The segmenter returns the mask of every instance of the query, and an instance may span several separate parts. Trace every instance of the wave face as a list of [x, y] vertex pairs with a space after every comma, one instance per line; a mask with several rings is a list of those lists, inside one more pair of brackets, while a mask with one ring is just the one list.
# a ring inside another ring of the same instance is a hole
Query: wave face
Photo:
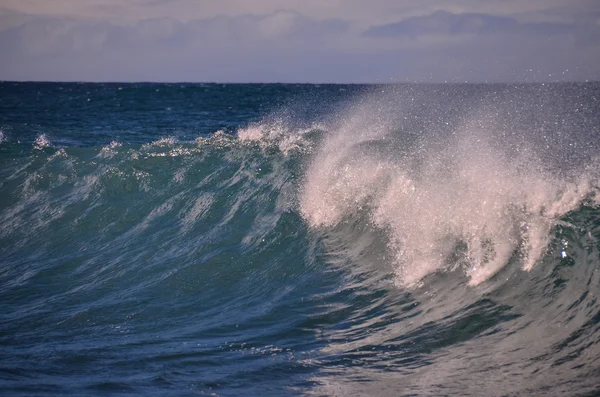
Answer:
[[0, 387], [11, 395], [309, 395], [594, 395], [600, 392], [600, 89], [597, 83], [542, 85], [403, 85], [379, 86], [88, 84], [0, 83], [0, 332]]

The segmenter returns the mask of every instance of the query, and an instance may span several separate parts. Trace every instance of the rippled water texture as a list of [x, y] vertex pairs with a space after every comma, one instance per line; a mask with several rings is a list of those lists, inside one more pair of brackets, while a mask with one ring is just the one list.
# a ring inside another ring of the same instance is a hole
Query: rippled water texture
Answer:
[[91, 395], [166, 395], [465, 396], [592, 396], [600, 393], [600, 90], [599, 84], [320, 86], [308, 85], [72, 84], [0, 83], [0, 389], [10, 396]]

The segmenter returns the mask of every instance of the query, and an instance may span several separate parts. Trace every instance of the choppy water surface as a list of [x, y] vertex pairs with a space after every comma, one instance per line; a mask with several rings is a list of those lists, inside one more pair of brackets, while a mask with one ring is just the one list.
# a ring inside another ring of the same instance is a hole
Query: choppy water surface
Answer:
[[52, 84], [0, 83], [0, 388], [8, 395], [219, 395], [356, 395], [591, 396], [600, 393], [600, 88], [598, 84], [330, 86], [288, 85], [110, 84]]

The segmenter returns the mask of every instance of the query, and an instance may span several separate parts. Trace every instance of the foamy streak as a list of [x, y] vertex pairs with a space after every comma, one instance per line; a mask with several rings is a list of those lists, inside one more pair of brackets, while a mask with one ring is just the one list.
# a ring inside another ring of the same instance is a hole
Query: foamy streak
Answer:
[[255, 142], [264, 147], [275, 146], [286, 156], [292, 152], [305, 149], [310, 146], [310, 140], [306, 139], [306, 134], [322, 128], [318, 125], [314, 125], [308, 128], [292, 128], [282, 119], [276, 118], [274, 119], [265, 121], [249, 125], [248, 127], [239, 129], [237, 132], [238, 140], [245, 143]]
[[51, 143], [46, 134], [41, 134], [36, 137], [36, 139], [34, 143], [34, 148], [40, 150], [45, 147], [47, 147], [51, 146]]
[[117, 148], [122, 147], [122, 143], [121, 143], [117, 141], [112, 141], [107, 145], [103, 147], [102, 148], [99, 154], [100, 157], [109, 158], [113, 157], [117, 152], [116, 151]]
[[159, 139], [148, 144], [144, 144], [142, 147], [145, 149], [152, 147], [157, 147], [172, 146], [176, 144], [178, 140], [174, 137], [169, 136], [171, 137], [162, 137]]
[[516, 255], [525, 270], [530, 270], [545, 253], [551, 229], [561, 217], [579, 206], [586, 200], [598, 200], [598, 182], [589, 170], [570, 180], [559, 177], [546, 170], [530, 151], [506, 152], [488, 139], [491, 133], [465, 124], [449, 138], [420, 142], [419, 150], [396, 152], [385, 151], [385, 143], [391, 138], [387, 134], [393, 127], [385, 122], [381, 110], [372, 114], [373, 107], [368, 104], [352, 110], [354, 116], [337, 128], [324, 143], [306, 174], [300, 202], [302, 215], [312, 227], [331, 227], [361, 211], [368, 211], [375, 226], [389, 231], [390, 248], [395, 253], [398, 281], [404, 285], [413, 285], [432, 272], [459, 264], [464, 267], [472, 285], [477, 285], [494, 275]]

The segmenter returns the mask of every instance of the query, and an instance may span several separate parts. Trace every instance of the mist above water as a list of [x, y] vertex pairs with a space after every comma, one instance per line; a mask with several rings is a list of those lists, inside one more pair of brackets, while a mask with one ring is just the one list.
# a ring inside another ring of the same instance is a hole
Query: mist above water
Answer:
[[569, 132], [568, 128], [551, 130], [540, 119], [553, 119], [552, 106], [532, 104], [532, 96], [514, 89], [488, 96], [454, 96], [454, 102], [446, 102], [442, 92], [416, 93], [405, 87], [395, 87], [388, 93], [385, 88], [363, 96], [334, 117], [327, 136], [319, 147], [306, 173], [301, 190], [300, 206], [303, 217], [312, 227], [331, 228], [366, 211], [373, 226], [386, 232], [389, 239], [388, 248], [393, 253], [398, 283], [411, 286], [433, 271], [461, 267], [470, 278], [470, 284], [476, 285], [488, 279], [513, 260], [518, 261], [524, 270], [530, 270], [545, 253], [552, 229], [564, 215], [583, 205], [597, 205], [599, 201], [599, 163], [584, 150], [587, 137]]

